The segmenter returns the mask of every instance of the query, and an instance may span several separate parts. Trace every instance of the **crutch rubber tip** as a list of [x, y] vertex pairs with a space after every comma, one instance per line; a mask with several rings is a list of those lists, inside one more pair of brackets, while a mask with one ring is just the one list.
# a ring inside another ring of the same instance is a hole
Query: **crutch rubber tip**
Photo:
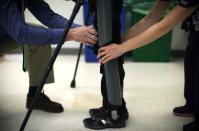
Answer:
[[76, 87], [76, 83], [75, 80], [72, 80], [71, 84], [71, 88], [75, 88]]

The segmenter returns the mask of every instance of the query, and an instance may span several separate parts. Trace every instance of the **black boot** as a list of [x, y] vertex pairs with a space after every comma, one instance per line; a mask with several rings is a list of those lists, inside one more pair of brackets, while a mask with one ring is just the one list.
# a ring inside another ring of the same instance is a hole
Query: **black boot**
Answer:
[[89, 113], [91, 117], [94, 117], [98, 115], [99, 114], [101, 113], [99, 112], [103, 112], [107, 110], [106, 107], [103, 106], [99, 108], [95, 108], [89, 109]]
[[[43, 110], [44, 111], [52, 113], [60, 113], [64, 111], [64, 110], [61, 104], [60, 104], [56, 102], [51, 101], [48, 96], [47, 96], [43, 93], [40, 94], [40, 95], [37, 103], [33, 109]], [[33, 99], [33, 96], [27, 95], [26, 107], [29, 108]]]
[[186, 105], [179, 107], [174, 108], [173, 113], [175, 114], [173, 115], [185, 117], [189, 117], [193, 116], [193, 109], [189, 106], [186, 104]]

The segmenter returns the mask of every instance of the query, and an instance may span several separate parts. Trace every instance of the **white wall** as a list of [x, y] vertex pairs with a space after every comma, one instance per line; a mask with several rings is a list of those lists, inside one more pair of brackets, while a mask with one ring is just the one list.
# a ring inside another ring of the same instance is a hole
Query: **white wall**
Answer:
[[[55, 12], [67, 18], [69, 18], [71, 14], [73, 8], [75, 4], [74, 3], [74, 2], [62, 0], [45, 0]], [[36, 18], [27, 10], [25, 14], [26, 14], [26, 21], [31, 23], [42, 24], [37, 20], [36, 19]], [[63, 47], [64, 48], [77, 48], [79, 47], [79, 43], [75, 42], [73, 42], [69, 41], [71, 42], [66, 42]], [[83, 14], [82, 7], [78, 14], [75, 20], [75, 23], [82, 24], [83, 24]]]

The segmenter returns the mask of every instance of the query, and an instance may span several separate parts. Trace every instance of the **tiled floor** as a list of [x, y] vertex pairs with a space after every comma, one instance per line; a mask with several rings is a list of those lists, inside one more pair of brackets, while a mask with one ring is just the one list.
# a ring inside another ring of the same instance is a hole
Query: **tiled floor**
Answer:
[[[174, 116], [172, 112], [173, 107], [185, 104], [184, 103], [183, 92], [184, 77], [183, 76], [183, 61], [180, 59], [176, 59], [169, 63], [144, 63], [126, 62], [124, 66], [126, 71], [125, 86], [125, 90], [124, 94], [127, 102], [128, 109], [130, 113], [130, 118], [127, 123], [127, 127], [122, 129], [116, 129], [123, 131], [182, 131], [182, 125], [192, 120], [192, 118], [182, 118]], [[89, 117], [88, 113], [88, 109], [94, 107], [98, 107], [101, 105], [100, 86], [100, 80], [101, 76], [99, 73], [99, 64], [96, 63], [88, 64], [84, 62], [84, 58], [82, 57], [77, 77], [77, 89], [70, 89], [70, 83], [72, 79], [76, 60], [76, 56], [59, 56], [54, 67], [56, 83], [45, 86], [45, 92], [52, 99], [62, 103], [65, 109], [65, 112], [60, 114], [52, 114], [39, 111], [34, 111], [25, 130], [29, 131], [85, 131], [89, 130], [83, 126], [82, 121], [84, 118]], [[1, 73], [0, 81], [0, 131], [18, 131], [26, 112], [25, 105], [26, 94], [28, 89], [28, 74], [21, 71], [21, 55], [10, 55], [0, 59], [0, 75]], [[106, 129], [110, 131], [115, 129]]]

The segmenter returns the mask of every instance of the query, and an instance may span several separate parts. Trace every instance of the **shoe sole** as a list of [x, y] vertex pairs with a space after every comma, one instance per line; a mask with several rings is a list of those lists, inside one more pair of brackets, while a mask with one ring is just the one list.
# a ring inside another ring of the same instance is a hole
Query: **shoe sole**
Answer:
[[192, 113], [186, 114], [181, 114], [174, 112], [172, 113], [176, 116], [185, 117], [191, 117], [195, 114]]
[[99, 127], [101, 128], [94, 128], [90, 126], [89, 126], [83, 121], [85, 127], [89, 129], [98, 130], [109, 129], [113, 128], [111, 129], [118, 129], [126, 127], [126, 124], [121, 125], [112, 127], [107, 125], [108, 126]]
[[111, 129], [117, 129], [124, 128], [126, 126], [124, 125], [125, 126], [112, 127], [106, 126], [102, 128], [94, 128], [87, 126], [85, 126], [86, 128], [96, 130]]

